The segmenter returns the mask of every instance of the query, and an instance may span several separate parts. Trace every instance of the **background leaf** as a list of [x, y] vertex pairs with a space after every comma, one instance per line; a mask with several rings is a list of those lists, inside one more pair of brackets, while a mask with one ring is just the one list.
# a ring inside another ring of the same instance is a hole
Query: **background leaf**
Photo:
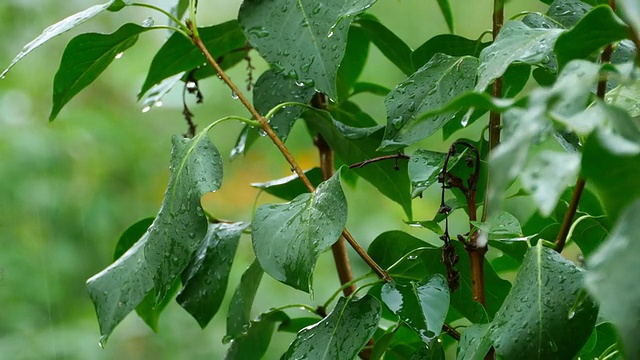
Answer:
[[414, 50], [411, 55], [413, 69], [417, 70], [429, 61], [437, 53], [441, 53], [452, 56], [468, 56], [479, 57], [480, 53], [483, 49], [491, 44], [490, 42], [482, 42], [481, 39], [474, 40], [465, 38], [461, 36], [452, 34], [441, 34], [433, 37]]
[[360, 26], [368, 36], [370, 40], [383, 54], [387, 58], [405, 74], [409, 75], [413, 73], [413, 68], [411, 62], [411, 55], [412, 51], [410, 47], [401, 39], [385, 26], [372, 16], [368, 16], [357, 20], [356, 24]]
[[450, 32], [453, 33], [454, 31], [454, 23], [453, 14], [448, 0], [438, 0], [438, 4], [448, 26]]
[[351, 26], [348, 33], [348, 40], [343, 59], [338, 69], [337, 80], [338, 99], [341, 101], [348, 98], [356, 82], [363, 70], [367, 60], [369, 52], [369, 39], [364, 30], [358, 27]]
[[265, 314], [261, 314], [256, 320], [252, 321], [246, 332], [242, 336], [237, 338], [232, 341], [224, 359], [227, 360], [261, 360], [263, 357], [269, 345], [276, 323], [289, 321], [289, 317], [282, 311], [274, 311]]
[[222, 342], [233, 340], [238, 338], [246, 332], [250, 325], [250, 319], [251, 309], [261, 280], [263, 275], [263, 271], [258, 261], [256, 259], [244, 272], [231, 300], [227, 317], [227, 333]]
[[458, 351], [457, 360], [483, 360], [490, 349], [492, 345], [490, 337], [490, 324], [474, 324], [467, 328], [462, 335], [458, 347]]
[[321, 359], [354, 359], [372, 336], [377, 328], [380, 317], [381, 305], [373, 296], [366, 295], [359, 299], [353, 299], [340, 298], [332, 312], [325, 318], [316, 324], [300, 331], [283, 358], [288, 359], [300, 359], [304, 358]]
[[256, 210], [252, 226], [252, 238], [254, 251], [261, 266], [267, 273], [275, 279], [302, 291], [310, 292], [313, 270], [320, 254], [338, 240], [346, 222], [347, 212], [346, 200], [340, 184], [340, 170], [334, 176], [320, 185], [313, 194], [301, 194], [291, 202], [283, 204], [263, 205]]

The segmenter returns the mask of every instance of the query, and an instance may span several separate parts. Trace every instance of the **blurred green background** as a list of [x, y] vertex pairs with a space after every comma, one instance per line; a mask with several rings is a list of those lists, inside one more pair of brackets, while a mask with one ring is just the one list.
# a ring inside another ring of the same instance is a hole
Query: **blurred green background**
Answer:
[[[168, 178], [170, 135], [185, 133], [186, 126], [181, 114], [181, 89], [173, 89], [162, 106], [143, 114], [135, 98], [154, 54], [168, 34], [161, 31], [146, 34], [94, 83], [65, 107], [54, 123], [48, 123], [53, 78], [66, 42], [83, 31], [112, 32], [125, 22], [141, 23], [149, 17], [162, 24], [165, 20], [147, 9], [128, 8], [116, 14], [107, 13], [51, 41], [24, 59], [0, 83], [0, 359], [221, 359], [227, 347], [220, 341], [225, 332], [225, 306], [204, 331], [174, 302], [161, 317], [159, 334], [155, 334], [133, 313], [115, 331], [104, 350], [98, 347], [99, 332], [94, 310], [84, 286], [86, 279], [109, 265], [116, 240], [128, 226], [157, 212]], [[229, 153], [242, 126], [227, 123], [212, 130], [210, 136], [225, 158], [225, 180], [221, 190], [202, 199], [207, 209], [217, 217], [248, 221], [257, 192], [248, 184], [290, 175], [289, 167], [269, 142], [262, 138], [247, 156], [229, 163]], [[3, 0], [0, 4], [0, 68], [4, 68], [21, 48], [50, 24], [97, 3], [93, 1]], [[380, 196], [363, 180], [354, 188], [345, 187], [350, 206], [348, 228], [365, 246], [383, 231], [398, 229], [409, 231], [427, 240], [436, 240], [435, 235], [405, 226], [400, 206]], [[415, 49], [432, 36], [447, 31], [435, 0], [381, 0], [369, 10]], [[315, 299], [265, 277], [254, 308], [256, 314], [273, 306], [294, 302], [320, 304], [339, 286], [330, 254], [325, 254], [317, 266]], [[206, 101], [197, 107], [193, 98], [188, 99], [200, 127], [229, 114], [249, 115], [215, 76], [201, 84]], [[451, 0], [458, 34], [474, 38], [490, 27], [492, 1]], [[377, 82], [391, 88], [405, 77], [373, 47], [362, 80]], [[201, 1], [199, 23], [206, 26], [236, 17], [240, 0]], [[287, 144], [306, 169], [317, 165], [317, 154], [303, 126], [298, 125]], [[227, 293], [231, 293], [243, 270], [253, 261], [249, 238], [243, 236]], [[415, 219], [430, 219], [437, 209], [437, 190], [414, 202]], [[355, 100], [381, 123], [386, 122], [382, 98], [360, 95]], [[545, 10], [541, 2], [532, 0], [507, 3], [507, 16], [526, 10]], [[276, 335], [267, 358], [276, 358], [285, 350], [293, 335]], [[244, 84], [247, 75], [244, 61], [229, 73], [238, 84]], [[420, 146], [438, 150], [447, 149], [437, 134]], [[255, 79], [267, 67], [254, 53]], [[368, 271], [358, 259], [353, 258], [356, 275]], [[149, 1], [168, 10], [173, 1]], [[258, 202], [278, 201], [262, 194]]]

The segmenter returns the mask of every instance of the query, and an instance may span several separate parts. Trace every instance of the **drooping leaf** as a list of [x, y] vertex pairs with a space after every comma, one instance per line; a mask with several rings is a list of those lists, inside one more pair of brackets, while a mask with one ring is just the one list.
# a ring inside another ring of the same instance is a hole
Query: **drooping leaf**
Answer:
[[438, 0], [438, 4], [445, 20], [446, 21], [450, 32], [453, 33], [454, 31], [454, 22], [452, 10], [448, 0]]
[[483, 49], [491, 44], [490, 42], [482, 42], [481, 38], [476, 40], [468, 39], [458, 35], [450, 34], [441, 34], [433, 37], [414, 50], [411, 55], [413, 69], [417, 70], [429, 61], [437, 53], [441, 53], [452, 56], [469, 56], [478, 57]]
[[122, 0], [112, 0], [102, 4], [93, 6], [85, 10], [70, 16], [46, 28], [40, 35], [23, 47], [20, 53], [16, 56], [5, 70], [0, 74], [0, 78], [4, 78], [10, 69], [19, 61], [31, 52], [51, 39], [65, 32], [70, 30], [91, 19], [106, 10], [116, 11], [122, 8], [123, 6], [110, 8], [116, 3], [122, 4]]
[[637, 263], [637, 255], [640, 250], [640, 244], [637, 240], [640, 236], [640, 229], [638, 222], [640, 215], [640, 201], [636, 200], [629, 205], [619, 217], [610, 235], [591, 257], [588, 261], [589, 270], [585, 279], [586, 287], [600, 305], [603, 316], [611, 321], [617, 329], [622, 341], [625, 358], [631, 359], [640, 357], [640, 346], [635, 335], [640, 331], [640, 323], [638, 319], [640, 315], [640, 290], [635, 283], [639, 275]]
[[135, 44], [139, 34], [150, 29], [130, 23], [124, 25], [112, 34], [87, 33], [79, 35], [70, 41], [64, 51], [60, 65], [54, 79], [53, 92], [53, 101], [51, 113], [49, 117], [50, 121], [54, 120], [64, 105], [82, 90], [93, 82], [114, 60], [121, 53]]
[[380, 22], [371, 17], [367, 17], [358, 20], [356, 24], [360, 25], [374, 45], [395, 65], [404, 73], [407, 75], [413, 74], [413, 68], [411, 62], [411, 56], [412, 50], [406, 43]]
[[475, 81], [478, 64], [478, 59], [468, 56], [457, 58], [442, 54], [436, 54], [430, 61], [404, 81], [399, 84], [385, 99], [385, 105], [387, 109], [387, 125], [383, 141], [380, 148], [388, 151], [397, 149], [414, 143], [435, 133], [447, 122], [453, 118], [455, 112], [422, 117], [421, 114], [442, 108], [459, 95], [472, 89]]
[[[306, 112], [305, 118], [309, 127], [320, 133], [339, 158], [346, 164], [350, 165], [380, 156], [396, 154], [395, 152], [375, 151], [381, 140], [384, 130], [380, 128], [359, 128], [349, 127], [332, 119], [326, 113]], [[396, 164], [392, 161], [383, 161], [371, 163], [363, 167], [355, 168], [351, 170], [375, 186], [379, 191], [390, 199], [401, 205], [408, 218], [412, 219], [412, 213], [410, 193], [410, 184], [407, 169], [408, 165], [406, 160], [400, 158], [397, 162], [398, 170], [393, 169]], [[360, 132], [360, 136], [355, 135]]]
[[256, 319], [252, 321], [243, 335], [233, 340], [225, 356], [224, 360], [262, 360], [270, 342], [276, 323], [289, 321], [289, 317], [283, 312], [278, 310], [263, 314]]
[[[169, 37], [153, 58], [146, 78], [138, 95], [139, 99], [153, 86], [168, 78], [185, 71], [190, 71], [202, 66], [206, 61], [205, 57], [197, 47], [181, 34], [176, 32]], [[235, 19], [221, 24], [197, 29], [199, 34], [206, 47], [224, 70], [234, 65], [246, 55], [247, 50], [245, 45], [246, 39]], [[227, 56], [231, 53], [240, 54], [240, 56]]]
[[349, 27], [354, 18], [373, 4], [375, 0], [319, 2], [311, 0], [260, 1], [256, 0], [245, 0], [241, 6], [238, 17], [240, 25], [248, 40], [270, 64], [277, 67], [299, 82], [314, 88], [326, 94], [332, 99], [337, 99], [336, 75], [345, 51]]
[[580, 156], [576, 153], [569, 153], [549, 151], [542, 151], [536, 155], [524, 169], [521, 175], [521, 180], [524, 188], [530, 192], [537, 204], [540, 213], [544, 216], [549, 216], [554, 209], [564, 190], [574, 182], [579, 170], [580, 164]]
[[261, 280], [263, 275], [263, 271], [258, 261], [256, 259], [244, 272], [231, 300], [227, 316], [227, 333], [222, 342], [227, 342], [238, 338], [245, 333], [250, 326], [251, 314], [251, 309]]
[[288, 359], [301, 359], [305, 358], [322, 360], [337, 359], [354, 359], [377, 329], [380, 318], [381, 307], [379, 301], [368, 294], [359, 299], [353, 299], [340, 298], [332, 312], [325, 318], [316, 324], [300, 331], [283, 358]]
[[612, 43], [626, 38], [630, 34], [630, 29], [623, 21], [619, 19], [608, 5], [603, 5], [594, 8], [575, 25], [575, 27], [559, 36], [554, 47], [560, 70], [570, 61], [574, 59], [585, 59], [605, 46]]
[[160, 303], [170, 290], [174, 281], [190, 261], [193, 252], [205, 236], [207, 229], [207, 221], [199, 200], [205, 193], [217, 190], [222, 183], [222, 158], [205, 133], [202, 132], [192, 139], [186, 139], [175, 136], [172, 141], [171, 174], [168, 187], [161, 208], [154, 221], [145, 234], [124, 254], [110, 266], [87, 281], [87, 287], [91, 298], [95, 305], [102, 336], [105, 340], [116, 326], [132, 310], [142, 302], [147, 293], [155, 288], [155, 304]]
[[[308, 193], [308, 190], [300, 178], [296, 174], [283, 178], [262, 183], [252, 183], [250, 186], [261, 189], [270, 194], [278, 197], [282, 199], [290, 201], [302, 194]], [[305, 171], [305, 174], [312, 184], [317, 187], [322, 181], [322, 173], [320, 168], [315, 167], [315, 168]]]
[[537, 246], [529, 250], [515, 280], [513, 287], [491, 325], [491, 338], [497, 354], [507, 359], [515, 358], [522, 359], [544, 359], [557, 358], [570, 359], [577, 354], [589, 337], [594, 327], [598, 311], [593, 302], [586, 298], [579, 306], [573, 307], [582, 288], [583, 272], [572, 263], [553, 250], [543, 246], [539, 241]]
[[324, 182], [311, 194], [302, 194], [289, 203], [281, 204], [263, 205], [256, 210], [254, 220], [252, 224], [252, 241], [255, 254], [265, 272], [277, 280], [300, 290], [308, 292], [311, 290], [313, 269], [320, 254], [338, 240], [346, 222], [347, 212], [347, 204], [340, 182], [340, 170], [331, 178]]
[[447, 156], [445, 153], [436, 152], [422, 149], [417, 149], [411, 156], [408, 167], [408, 172], [411, 183], [411, 197], [414, 198], [421, 194], [425, 190], [438, 181], [438, 175], [442, 172], [444, 163]]
[[343, 59], [338, 69], [337, 80], [337, 84], [338, 98], [341, 102], [350, 96], [353, 87], [363, 70], [369, 53], [369, 39], [364, 30], [358, 27], [351, 26], [348, 35], [348, 40]]
[[250, 224], [244, 223], [216, 223], [209, 224], [207, 234], [182, 274], [182, 280], [183, 286], [175, 300], [197, 320], [201, 328], [205, 328], [219, 309], [225, 294], [231, 268], [241, 233]]
[[490, 83], [490, 82], [504, 74], [510, 64], [517, 61], [532, 65], [542, 63], [545, 58], [550, 56], [553, 52], [553, 47], [557, 39], [565, 30], [559, 29], [551, 29], [531, 28], [519, 21], [508, 21], [504, 25], [494, 43], [483, 50], [480, 55], [480, 65], [478, 71], [478, 82], [475, 88], [478, 91], [484, 91]]
[[483, 360], [490, 349], [492, 345], [490, 337], [490, 324], [474, 324], [466, 329], [462, 335], [458, 347], [457, 360]]
[[440, 274], [433, 274], [418, 282], [411, 281], [406, 285], [393, 282], [384, 284], [381, 295], [384, 304], [419, 335], [425, 344], [431, 345], [441, 332], [443, 324], [449, 308], [449, 290], [446, 278]]
[[[281, 103], [286, 102], [296, 102], [304, 104], [308, 104], [316, 91], [311, 87], [301, 86], [293, 79], [273, 70], [267, 70], [260, 76], [255, 85], [253, 91], [253, 100], [255, 108], [261, 115], [265, 116], [272, 108]], [[281, 109], [272, 116], [269, 120], [270, 125], [276, 134], [285, 142], [295, 121], [298, 119], [304, 108], [297, 106], [288, 106]]]

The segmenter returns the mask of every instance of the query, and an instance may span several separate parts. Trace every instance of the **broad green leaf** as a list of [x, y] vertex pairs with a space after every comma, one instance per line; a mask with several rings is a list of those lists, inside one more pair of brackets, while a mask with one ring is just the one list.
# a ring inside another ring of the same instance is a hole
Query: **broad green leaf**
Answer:
[[[384, 129], [375, 127], [360, 129], [347, 126], [330, 118], [327, 113], [307, 112], [305, 118], [309, 127], [320, 133], [339, 158], [346, 164], [353, 164], [380, 156], [397, 154], [395, 152], [375, 151], [382, 138]], [[400, 158], [397, 162], [398, 170], [393, 169], [397, 163], [392, 160], [371, 163], [363, 167], [355, 168], [351, 170], [375, 186], [379, 191], [390, 199], [401, 205], [408, 218], [412, 219], [412, 213], [410, 191], [410, 184], [407, 169], [408, 165], [406, 160]]]
[[549, 7], [546, 15], [567, 29], [574, 26], [591, 10], [592, 6], [581, 0], [555, 0]]
[[[389, 275], [407, 280], [420, 281], [426, 276], [438, 273], [446, 276], [446, 268], [441, 264], [442, 250], [401, 231], [389, 231], [378, 236], [370, 245], [367, 252], [382, 268], [386, 269], [412, 250], [423, 248], [391, 269]], [[492, 317], [500, 307], [510, 289], [510, 283], [500, 278], [486, 260], [484, 264], [485, 280], [485, 291], [487, 307], [486, 314], [480, 304], [472, 301], [471, 272], [467, 253], [458, 241], [453, 242], [460, 260], [456, 267], [460, 274], [460, 288], [450, 295], [451, 301], [451, 306], [464, 316], [474, 323], [486, 322], [487, 314]]]
[[437, 53], [441, 53], [452, 56], [469, 56], [478, 57], [483, 49], [491, 44], [490, 42], [482, 42], [481, 38], [476, 40], [468, 39], [458, 35], [450, 34], [439, 34], [430, 39], [414, 50], [411, 55], [413, 69], [417, 70], [429, 61]]
[[391, 90], [381, 85], [372, 83], [364, 82], [356, 82], [353, 87], [353, 91], [352, 96], [361, 93], [370, 93], [374, 95], [384, 96], [386, 97]]
[[264, 205], [257, 209], [252, 224], [252, 241], [255, 254], [265, 272], [277, 280], [300, 290], [308, 292], [312, 290], [312, 273], [320, 254], [338, 240], [346, 222], [347, 212], [347, 204], [340, 182], [340, 170], [331, 178], [320, 185], [313, 194], [301, 194], [289, 203]]
[[491, 325], [491, 337], [496, 353], [506, 359], [570, 359], [577, 354], [592, 332], [598, 312], [592, 301], [586, 299], [576, 308], [574, 304], [582, 288], [583, 280], [583, 271], [551, 249], [542, 246], [542, 241], [537, 246], [529, 250], [515, 280], [513, 287]]
[[263, 271], [256, 259], [244, 272], [230, 302], [229, 309], [227, 315], [227, 333], [222, 342], [227, 342], [238, 338], [244, 334], [250, 326], [251, 314], [251, 309], [260, 283], [263, 275]]
[[630, 141], [618, 135], [603, 131], [595, 131], [586, 139], [582, 160], [582, 172], [590, 184], [594, 185], [609, 216], [614, 220], [632, 202], [640, 196], [640, 189], [636, 177], [628, 175], [640, 173], [640, 146], [637, 141]]
[[224, 360], [262, 360], [269, 345], [276, 323], [289, 321], [289, 317], [283, 312], [278, 310], [260, 315], [257, 319], [252, 321], [243, 335], [233, 340], [225, 356]]
[[635, 335], [640, 331], [640, 289], [635, 285], [640, 274], [637, 264], [637, 256], [640, 251], [640, 243], [638, 239], [640, 235], [640, 227], [638, 223], [640, 216], [640, 201], [636, 200], [628, 206], [620, 216], [610, 235], [596, 251], [588, 261], [589, 271], [586, 276], [585, 282], [587, 288], [600, 305], [603, 317], [610, 320], [615, 326], [621, 338], [625, 358], [632, 359], [640, 357], [640, 346]]
[[376, 0], [367, 0], [320, 2], [309, 0], [260, 1], [256, 0], [245, 0], [241, 6], [238, 16], [240, 25], [248, 40], [268, 62], [301, 83], [312, 87], [326, 94], [332, 99], [337, 98], [336, 81], [337, 71], [345, 52], [349, 27], [354, 18], [373, 4]]
[[448, 154], [421, 149], [417, 149], [411, 156], [408, 167], [408, 172], [411, 183], [411, 197], [415, 198], [432, 185], [437, 183], [439, 174], [442, 172], [444, 164], [447, 155]]
[[[315, 93], [314, 89], [310, 87], [301, 86], [295, 82], [295, 80], [273, 70], [267, 70], [260, 76], [255, 85], [253, 91], [253, 102], [256, 110], [263, 116], [267, 114], [272, 108], [281, 103], [286, 102], [296, 102], [304, 104], [308, 104]], [[288, 106], [276, 112], [269, 122], [275, 133], [285, 142], [294, 123], [300, 116], [304, 109], [299, 106]]]
[[554, 47], [560, 69], [570, 61], [574, 59], [585, 59], [605, 46], [614, 42], [624, 39], [629, 35], [630, 29], [623, 21], [619, 19], [608, 5], [603, 5], [594, 8], [574, 26], [575, 27], [559, 36]]
[[474, 324], [466, 329], [462, 335], [458, 347], [458, 353], [456, 359], [459, 360], [481, 360], [485, 359], [485, 356], [489, 351], [492, 345], [490, 337], [490, 324]]
[[132, 310], [141, 303], [146, 295], [155, 288], [155, 304], [160, 303], [166, 296], [175, 280], [191, 260], [192, 254], [205, 236], [207, 229], [207, 221], [199, 200], [205, 193], [217, 190], [222, 183], [222, 160], [218, 152], [205, 133], [202, 132], [192, 139], [185, 139], [177, 136], [173, 137], [169, 184], [161, 208], [154, 221], [145, 234], [124, 254], [110, 266], [87, 281], [87, 287], [91, 298], [95, 305], [101, 332], [105, 341], [119, 322]]
[[619, 107], [628, 112], [629, 116], [634, 117], [640, 116], [640, 109], [637, 105], [640, 101], [640, 81], [636, 81], [630, 84], [620, 84], [605, 95], [605, 99], [606, 103]]
[[634, 0], [621, 0], [617, 3], [623, 13], [624, 18], [626, 19], [628, 23], [633, 29], [636, 35], [640, 34], [640, 3]]
[[[176, 32], [171, 35], [155, 55], [152, 61], [146, 78], [138, 95], [139, 100], [153, 86], [174, 75], [200, 67], [207, 62], [205, 57], [197, 47], [181, 34]], [[235, 65], [247, 51], [245, 44], [246, 40], [236, 20], [232, 20], [221, 24], [197, 29], [203, 42], [214, 58], [218, 60], [223, 70]], [[231, 53], [241, 56], [225, 56]]]
[[316, 324], [300, 331], [282, 359], [354, 359], [373, 335], [378, 326], [380, 318], [381, 307], [379, 301], [368, 294], [359, 299], [352, 299], [340, 298], [332, 312], [325, 318]]
[[[606, 351], [619, 350], [620, 347], [617, 333], [613, 324], [608, 322], [604, 322], [597, 325], [592, 335], [593, 343], [591, 347], [587, 349], [583, 348], [580, 354], [581, 359], [603, 359], [603, 355]], [[608, 359], [615, 360], [624, 359], [619, 352], [618, 356], [614, 356]]]
[[368, 17], [360, 19], [356, 22], [366, 33], [373, 44], [395, 65], [404, 73], [407, 75], [413, 74], [413, 68], [411, 62], [411, 56], [412, 50], [407, 44], [384, 25], [376, 20]]
[[381, 295], [384, 304], [404, 322], [411, 328], [418, 333], [425, 344], [430, 345], [438, 337], [441, 332], [449, 307], [450, 296], [446, 278], [440, 274], [433, 274], [419, 282], [412, 281], [405, 285], [393, 282], [384, 284]]
[[508, 212], [501, 211], [491, 223], [487, 223], [474, 221], [470, 222], [477, 228], [488, 234], [491, 240], [492, 235], [503, 238], [506, 237], [523, 236], [520, 224], [517, 218]]
[[430, 61], [404, 81], [395, 87], [385, 100], [385, 106], [387, 110], [387, 125], [384, 137], [380, 148], [389, 151], [410, 145], [431, 135], [440, 129], [443, 125], [454, 117], [455, 112], [423, 117], [422, 114], [442, 108], [459, 95], [472, 89], [475, 82], [478, 60], [468, 56], [457, 58], [442, 54], [437, 54]]
[[[96, 5], [68, 17], [46, 28], [40, 35], [23, 47], [21, 51], [12, 61], [9, 65], [0, 75], [0, 79], [5, 77], [9, 70], [19, 61], [31, 52], [49, 40], [71, 29], [72, 29], [89, 20], [111, 7], [116, 2], [121, 3], [122, 1], [111, 0], [104, 4]], [[114, 7], [112, 10], [116, 11], [120, 9]]]
[[438, 4], [444, 17], [447, 24], [450, 32], [453, 33], [454, 31], [454, 23], [453, 14], [448, 0], [438, 0]]
[[250, 224], [244, 223], [215, 223], [209, 224], [207, 233], [199, 247], [195, 252], [191, 260], [182, 274], [182, 280], [183, 286], [175, 300], [197, 320], [201, 328], [205, 328], [219, 309], [225, 294], [231, 267], [242, 231]]
[[348, 40], [344, 56], [338, 70], [337, 79], [338, 100], [342, 101], [349, 97], [353, 87], [363, 70], [369, 53], [369, 38], [363, 29], [351, 25], [348, 35]]
[[[270, 194], [286, 200], [290, 201], [302, 194], [308, 193], [308, 190], [304, 184], [296, 174], [283, 178], [262, 183], [252, 183], [250, 186], [261, 189]], [[320, 168], [315, 167], [315, 168], [305, 171], [305, 174], [314, 186], [318, 186], [322, 181], [322, 173]]]
[[348, 100], [342, 102], [336, 107], [330, 107], [330, 112], [334, 119], [343, 124], [355, 128], [368, 128], [370, 129], [379, 125], [371, 116], [365, 112], [357, 105]]
[[524, 188], [531, 193], [535, 201], [540, 212], [544, 216], [549, 216], [554, 209], [564, 190], [573, 183], [574, 183], [580, 167], [580, 155], [576, 153], [569, 153], [546, 150], [537, 154], [532, 158], [523, 171], [520, 178]]
[[93, 82], [114, 60], [121, 53], [135, 44], [139, 34], [150, 29], [130, 23], [124, 25], [115, 32], [109, 35], [93, 33], [81, 34], [70, 41], [64, 51], [59, 68], [54, 78], [53, 93], [53, 101], [51, 113], [49, 117], [50, 121], [54, 120], [64, 105], [82, 90]]
[[144, 235], [148, 228], [153, 224], [154, 218], [150, 217], [151, 218], [146, 218], [139, 221], [129, 227], [125, 231], [120, 237], [118, 241], [114, 250], [113, 259], [114, 263], [120, 257], [129, 249]]
[[484, 91], [493, 80], [503, 75], [510, 64], [517, 61], [532, 65], [541, 63], [553, 53], [553, 47], [557, 38], [565, 31], [561, 29], [549, 29], [531, 28], [519, 21], [508, 21], [504, 25], [494, 43], [483, 50], [480, 55], [480, 65], [478, 71], [478, 82], [475, 87], [476, 91]]
[[589, 259], [594, 250], [596, 250], [609, 234], [609, 228], [602, 217], [595, 217], [587, 215], [584, 215], [575, 220], [569, 234], [568, 239], [575, 242], [579, 247], [586, 259]]

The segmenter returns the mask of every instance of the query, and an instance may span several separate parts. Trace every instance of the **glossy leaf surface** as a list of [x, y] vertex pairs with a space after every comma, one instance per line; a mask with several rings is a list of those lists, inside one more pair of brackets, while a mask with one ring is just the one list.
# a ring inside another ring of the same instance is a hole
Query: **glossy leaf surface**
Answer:
[[[302, 194], [308, 193], [309, 191], [297, 175], [292, 175], [287, 177], [262, 183], [254, 183], [250, 186], [261, 189], [270, 194], [286, 200], [290, 201]], [[305, 174], [312, 184], [317, 187], [322, 181], [322, 174], [320, 168], [315, 168], [305, 171]]]
[[260, 0], [245, 0], [241, 6], [238, 17], [241, 26], [249, 41], [268, 62], [301, 83], [314, 88], [326, 94], [333, 99], [337, 98], [336, 79], [337, 71], [345, 52], [349, 27], [354, 17], [372, 5], [376, 0], [367, 0], [320, 2], [309, 0], [264, 1]]
[[252, 321], [244, 334], [232, 341], [230, 346], [225, 356], [224, 360], [261, 360], [263, 357], [270, 343], [273, 332], [277, 323], [289, 321], [289, 317], [282, 311], [274, 311], [268, 313], [262, 314], [256, 319]]
[[347, 212], [346, 200], [340, 184], [340, 170], [334, 176], [320, 185], [313, 194], [302, 194], [289, 203], [281, 204], [263, 205], [257, 209], [252, 226], [252, 239], [254, 251], [261, 266], [268, 274], [277, 280], [300, 290], [309, 292], [311, 288], [313, 269], [320, 254], [338, 240], [346, 222]]
[[332, 312], [326, 318], [314, 325], [301, 330], [283, 358], [288, 359], [354, 359], [377, 329], [380, 318], [381, 306], [377, 300], [368, 294], [359, 299], [349, 300], [345, 298], [340, 298]]
[[490, 349], [492, 345], [490, 337], [490, 324], [474, 324], [466, 329], [462, 335], [458, 348], [457, 360], [483, 360]]
[[437, 183], [439, 174], [442, 172], [446, 154], [422, 149], [418, 149], [412, 154], [409, 162], [408, 171], [412, 186], [411, 194], [412, 198], [415, 198], [432, 185]]
[[239, 337], [246, 332], [250, 325], [251, 315], [251, 309], [261, 280], [264, 273], [258, 261], [256, 259], [244, 272], [231, 300], [227, 317], [227, 333], [223, 340], [225, 342], [235, 339]]

